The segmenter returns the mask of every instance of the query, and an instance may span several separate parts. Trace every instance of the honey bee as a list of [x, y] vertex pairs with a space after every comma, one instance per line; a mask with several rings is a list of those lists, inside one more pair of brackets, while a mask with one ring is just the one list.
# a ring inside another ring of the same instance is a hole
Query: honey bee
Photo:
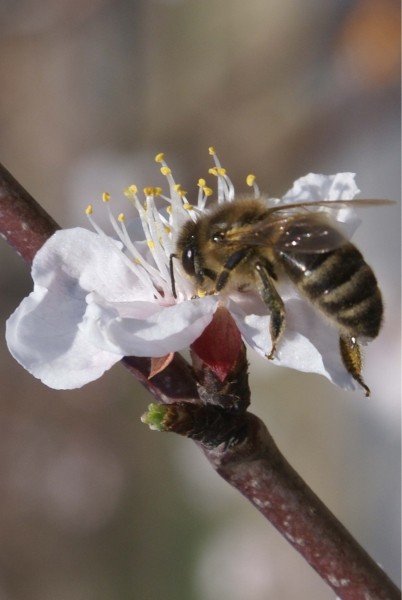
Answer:
[[280, 277], [288, 277], [306, 299], [338, 329], [341, 359], [347, 370], [369, 396], [371, 391], [361, 376], [362, 362], [358, 340], [371, 340], [378, 336], [383, 316], [383, 303], [375, 275], [359, 251], [337, 227], [326, 211], [317, 211], [320, 207], [335, 208], [352, 205], [365, 206], [385, 204], [387, 200], [358, 200], [302, 202], [278, 205], [269, 208], [263, 199], [240, 198], [222, 204], [201, 216], [196, 222], [190, 221], [184, 225], [178, 238], [176, 251], [170, 261], [173, 294], [176, 295], [173, 273], [173, 258], [179, 259], [185, 272], [194, 280], [199, 290], [209, 294], [221, 292], [224, 288], [236, 289], [255, 288], [270, 312], [270, 331], [272, 347], [267, 359], [274, 358], [277, 346], [285, 327], [285, 306], [274, 284]]

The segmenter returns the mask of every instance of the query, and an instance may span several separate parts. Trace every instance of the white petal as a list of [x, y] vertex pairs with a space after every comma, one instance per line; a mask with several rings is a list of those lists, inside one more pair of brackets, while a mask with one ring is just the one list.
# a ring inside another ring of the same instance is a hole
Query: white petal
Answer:
[[119, 352], [124, 355], [147, 356], [161, 356], [188, 347], [202, 332], [211, 321], [218, 302], [216, 297], [208, 297], [187, 301], [171, 306], [161, 306], [156, 303], [138, 302], [123, 304], [105, 303], [93, 295], [89, 300], [88, 308], [81, 329], [97, 346], [111, 352]]
[[57, 389], [70, 389], [78, 387], [98, 378], [115, 363], [120, 360], [121, 355], [112, 354], [96, 348], [85, 338], [78, 328], [78, 324], [81, 319], [86, 306], [85, 297], [79, 294], [67, 297], [63, 294], [49, 292], [40, 286], [35, 286], [34, 290], [20, 305], [7, 321], [6, 328], [6, 339], [11, 353], [18, 362], [33, 375], [50, 387]]
[[127, 263], [127, 259], [120, 250], [121, 244], [106, 236], [102, 236], [82, 228], [69, 229], [57, 231], [44, 245], [35, 256], [32, 268], [32, 276], [35, 283], [45, 288], [64, 293], [70, 296], [81, 295], [82, 291], [88, 292], [96, 291], [104, 297], [112, 301], [127, 301], [139, 299], [153, 299], [152, 288], [143, 285], [135, 273], [135, 264], [132, 270]]
[[[330, 175], [326, 175], [310, 173], [303, 177], [296, 180], [293, 186], [285, 195], [282, 200], [285, 203], [290, 203], [304, 201], [337, 200], [346, 200], [353, 199], [360, 191], [355, 182], [355, 174], [347, 172]], [[338, 209], [330, 208], [330, 215], [340, 224], [342, 233], [350, 239], [361, 222], [354, 208], [346, 206]], [[320, 210], [327, 210], [323, 208]]]
[[332, 175], [326, 175], [310, 173], [305, 176], [300, 178], [295, 181], [292, 188], [283, 196], [283, 201], [297, 201], [342, 200], [353, 199], [360, 191], [355, 182], [355, 173], [340, 173]]
[[[290, 298], [285, 302], [286, 314], [286, 328], [277, 348], [276, 357], [272, 362], [280, 366], [285, 366], [305, 372], [314, 372], [325, 376], [332, 382], [345, 389], [354, 389], [358, 387], [351, 376], [346, 370], [341, 359], [339, 348], [339, 335], [335, 328], [325, 321], [320, 314], [301, 297]], [[271, 350], [272, 343], [269, 331], [270, 316], [260, 306], [254, 314], [246, 311], [237, 303], [230, 301], [228, 307], [237, 324], [242, 335], [247, 343], [262, 356], [266, 356]]]
[[305, 372], [314, 372], [322, 374], [335, 384], [346, 389], [358, 389], [357, 385], [343, 364], [340, 353], [339, 344], [339, 334], [335, 327], [331, 326], [317, 310], [302, 298], [287, 300], [286, 307], [286, 329], [278, 350], [278, 359], [282, 363]]

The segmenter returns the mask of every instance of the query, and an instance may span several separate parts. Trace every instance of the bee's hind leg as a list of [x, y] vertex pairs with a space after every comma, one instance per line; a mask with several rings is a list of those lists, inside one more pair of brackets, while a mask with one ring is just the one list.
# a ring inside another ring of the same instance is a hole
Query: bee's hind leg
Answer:
[[271, 360], [274, 358], [276, 350], [276, 346], [284, 330], [285, 324], [285, 310], [283, 302], [272, 281], [267, 268], [263, 263], [259, 261], [255, 263], [255, 268], [259, 278], [257, 282], [258, 289], [262, 299], [270, 311], [270, 333], [272, 341], [272, 346], [267, 358]]
[[364, 389], [366, 397], [370, 397], [370, 388], [365, 383], [361, 375], [362, 361], [360, 348], [354, 336], [345, 336], [341, 335], [339, 339], [341, 357], [344, 365], [347, 370], [351, 375], [360, 385]]

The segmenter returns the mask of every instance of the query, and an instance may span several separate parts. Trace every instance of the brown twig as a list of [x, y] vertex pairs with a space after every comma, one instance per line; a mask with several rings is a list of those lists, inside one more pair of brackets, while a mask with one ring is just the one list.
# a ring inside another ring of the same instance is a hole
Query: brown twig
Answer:
[[[309, 563], [343, 600], [396, 600], [400, 598], [399, 590], [310, 489], [283, 457], [263, 423], [255, 416], [243, 410], [228, 412], [220, 405], [220, 399], [211, 404], [204, 402], [209, 391], [204, 388], [209, 378], [203, 375], [203, 401], [198, 395], [199, 386], [192, 369], [182, 357], [177, 354], [166, 370], [149, 380], [150, 359], [130, 357], [123, 358], [123, 363], [160, 402], [166, 405], [169, 429], [201, 441], [204, 452], [218, 473], [252, 502]], [[0, 164], [0, 232], [29, 265], [42, 244], [59, 227], [8, 172]], [[243, 371], [242, 396], [248, 393]], [[247, 406], [248, 399], [239, 395], [240, 405]], [[211, 394], [220, 392], [212, 389]], [[189, 425], [184, 425], [187, 417]]]

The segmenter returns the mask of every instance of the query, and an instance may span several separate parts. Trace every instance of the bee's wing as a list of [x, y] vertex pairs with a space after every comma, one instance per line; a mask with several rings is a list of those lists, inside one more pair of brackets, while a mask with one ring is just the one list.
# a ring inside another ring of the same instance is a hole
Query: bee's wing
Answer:
[[393, 204], [392, 201], [380, 199], [351, 199], [349, 200], [327, 200], [307, 202], [287, 203], [269, 208], [265, 219], [239, 231], [227, 234], [228, 241], [236, 241], [246, 245], [255, 246], [265, 246], [270, 245], [280, 252], [324, 253], [340, 247], [348, 238], [348, 234], [340, 231], [341, 224], [330, 218], [328, 211], [319, 211], [315, 210], [323, 207], [327, 209], [337, 209], [348, 206], [365, 207]]
[[358, 208], [362, 208], [385, 205], [391, 205], [395, 203], [391, 200], [385, 199], [348, 199], [343, 200], [327, 200], [295, 202], [288, 202], [285, 204], [281, 204], [268, 209], [268, 213], [270, 214], [283, 211], [291, 211], [294, 209], [306, 208], [304, 209], [318, 208], [322, 207], [328, 209], [338, 209], [350, 206]]
[[276, 250], [284, 252], [323, 253], [333, 250], [343, 245], [347, 238], [336, 226], [334, 221], [329, 219], [325, 213], [302, 213], [291, 218], [274, 244]]
[[335, 249], [345, 243], [345, 237], [328, 218], [325, 213], [299, 212], [288, 211], [288, 213], [279, 212], [252, 226], [247, 230], [243, 230], [236, 241], [248, 246], [271, 246], [280, 252], [289, 252], [322, 253]]

